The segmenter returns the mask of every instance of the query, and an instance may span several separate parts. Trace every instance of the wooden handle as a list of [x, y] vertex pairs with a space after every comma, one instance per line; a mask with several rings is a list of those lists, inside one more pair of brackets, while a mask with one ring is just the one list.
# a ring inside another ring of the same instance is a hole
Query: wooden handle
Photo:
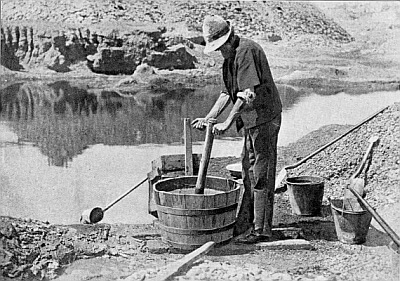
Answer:
[[361, 172], [363, 169], [369, 155], [373, 147], [378, 143], [379, 139], [377, 136], [372, 136], [369, 140], [369, 145], [358, 168], [354, 174], [353, 173], [352, 178], [354, 178], [358, 176]]
[[400, 239], [399, 237], [393, 230], [372, 207], [356, 190], [351, 187], [347, 187], [357, 198], [371, 214], [375, 219], [381, 226], [395, 243], [400, 247]]
[[183, 258], [167, 266], [168, 270], [164, 273], [159, 275], [154, 278], [149, 280], [150, 281], [167, 281], [171, 280], [177, 275], [186, 270], [197, 260], [206, 254], [211, 250], [214, 248], [215, 242], [211, 241], [206, 243], [197, 249], [183, 257]]
[[184, 118], [184, 133], [185, 153], [185, 175], [189, 176], [193, 175], [193, 164], [192, 145], [192, 138], [191, 129], [190, 118]]
[[213, 126], [216, 122], [216, 120], [214, 119], [209, 119], [208, 121], [206, 135], [205, 143], [203, 152], [200, 164], [199, 172], [198, 175], [195, 190], [195, 194], [204, 194], [204, 190], [206, 178], [207, 171], [211, 153], [214, 136], [212, 130], [213, 130]]
[[146, 181], [147, 181], [147, 177], [146, 177], [139, 183], [131, 188], [122, 195], [112, 202], [106, 207], [103, 210], [103, 212], [107, 211], [110, 208], [125, 197], [134, 190]]
[[364, 124], [369, 121], [388, 108], [390, 106], [385, 106], [385, 107], [381, 109], [359, 123], [343, 134], [336, 138], [330, 142], [304, 158], [298, 162], [294, 164], [286, 166], [285, 167], [286, 170], [295, 168], [304, 163], [311, 158], [325, 149], [341, 139], [349, 134]]

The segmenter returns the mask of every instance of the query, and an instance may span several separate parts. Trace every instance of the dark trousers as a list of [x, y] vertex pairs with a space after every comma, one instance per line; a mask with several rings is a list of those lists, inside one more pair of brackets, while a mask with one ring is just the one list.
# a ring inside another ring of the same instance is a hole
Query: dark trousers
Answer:
[[249, 129], [244, 129], [244, 145], [241, 156], [242, 166], [242, 177], [244, 186], [244, 190], [235, 228], [234, 235], [238, 235], [244, 232], [251, 227], [261, 228], [266, 235], [271, 235], [272, 225], [274, 196], [277, 156], [277, 145], [278, 135], [281, 124], [281, 113], [271, 121]]

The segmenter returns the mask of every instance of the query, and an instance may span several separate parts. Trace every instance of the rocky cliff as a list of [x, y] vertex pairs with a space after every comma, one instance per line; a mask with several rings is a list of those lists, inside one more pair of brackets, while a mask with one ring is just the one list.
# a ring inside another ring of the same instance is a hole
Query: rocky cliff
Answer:
[[197, 58], [189, 51], [194, 44], [202, 44], [201, 31], [202, 20], [206, 14], [218, 14], [233, 22], [238, 33], [248, 37], [260, 37], [271, 41], [290, 40], [304, 34], [319, 36], [326, 42], [337, 42], [344, 43], [352, 41], [353, 37], [337, 24], [328, 18], [310, 3], [285, 2], [209, 1], [141, 1], [113, 0], [89, 1], [75, 0], [66, 2], [60, 1], [4, 0], [2, 4], [1, 51], [1, 65], [13, 70], [32, 69], [43, 67], [59, 72], [67, 72], [85, 65], [93, 72], [111, 74], [132, 74], [138, 65], [144, 62], [159, 69], [185, 69], [196, 68]]
[[[124, 30], [103, 25], [91, 26], [87, 28], [51, 23], [31, 24], [27, 22], [6, 22], [1, 29], [1, 45], [2, 51], [1, 64], [10, 69], [17, 70], [40, 67], [44, 67], [59, 72], [68, 72], [77, 63], [86, 62], [88, 67], [95, 72], [110, 74], [132, 74], [136, 68], [145, 60], [156, 67], [162, 69], [168, 69], [172, 68], [181, 69], [194, 68], [195, 58], [185, 51], [187, 46], [181, 44], [179, 48], [169, 49], [168, 40], [162, 36], [166, 29], [153, 25], [131, 25], [125, 24]], [[184, 39], [180, 43], [185, 43]]]

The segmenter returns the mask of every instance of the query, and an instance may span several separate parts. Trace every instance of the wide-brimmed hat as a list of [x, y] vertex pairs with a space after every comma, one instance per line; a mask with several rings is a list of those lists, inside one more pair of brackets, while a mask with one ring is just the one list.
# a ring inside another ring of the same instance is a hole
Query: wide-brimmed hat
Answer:
[[223, 19], [222, 17], [216, 15], [214, 16], [206, 16], [203, 23], [203, 35], [206, 45], [204, 51], [206, 54], [216, 50], [222, 46], [228, 39], [232, 31], [232, 27], [229, 22]]

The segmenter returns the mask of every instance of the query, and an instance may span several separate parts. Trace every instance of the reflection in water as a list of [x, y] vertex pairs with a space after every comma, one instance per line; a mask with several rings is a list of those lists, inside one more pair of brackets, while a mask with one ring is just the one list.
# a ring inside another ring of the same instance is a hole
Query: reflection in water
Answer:
[[[32, 143], [38, 146], [43, 154], [48, 156], [50, 165], [67, 166], [69, 161], [90, 145], [98, 144], [115, 145], [135, 145], [149, 143], [159, 144], [181, 142], [182, 130], [182, 118], [204, 116], [215, 100], [216, 96], [210, 98], [204, 91], [197, 92], [190, 89], [182, 89], [164, 93], [145, 92], [134, 95], [130, 98], [124, 98], [113, 92], [104, 91], [92, 93], [84, 89], [71, 86], [68, 82], [62, 81], [50, 84], [36, 83], [15, 84], [0, 91], [0, 120], [9, 121], [13, 130], [22, 141]], [[194, 132], [194, 141], [203, 139], [202, 134]], [[212, 88], [218, 86], [208, 87], [209, 91], [219, 92]], [[228, 136], [236, 136], [233, 130]]]
[[[40, 149], [41, 153], [47, 156], [49, 165], [62, 166], [67, 167], [74, 157], [82, 153], [88, 147], [97, 144], [127, 146], [145, 144], [163, 144], [182, 143], [183, 127], [183, 118], [193, 118], [205, 116], [216, 100], [221, 86], [217, 85], [211, 85], [198, 89], [191, 89], [183, 88], [167, 91], [160, 90], [146, 91], [134, 94], [129, 97], [122, 97], [116, 92], [108, 91], [90, 90], [74, 86], [64, 80], [52, 83], [36, 82], [18, 83], [0, 90], [0, 121], [6, 121], [13, 133], [17, 135], [19, 141], [32, 143]], [[310, 109], [312, 102], [316, 100], [323, 105], [324, 101], [330, 97], [311, 98], [311, 102], [306, 102], [311, 93], [283, 85], [278, 85], [279, 90], [283, 104], [284, 115], [291, 118], [284, 118], [280, 135], [280, 144], [294, 141], [293, 137], [300, 137], [306, 133], [323, 125], [330, 116], [316, 120], [307, 120], [307, 116], [313, 118], [313, 114], [319, 110], [319, 103]], [[204, 141], [204, 133], [193, 129], [193, 141]], [[241, 136], [232, 128], [223, 137], [233, 138]], [[295, 110], [302, 116], [291, 116], [292, 107], [305, 106], [304, 110]], [[285, 127], [289, 127], [291, 123], [299, 124], [292, 127], [289, 133], [285, 134]], [[220, 119], [224, 120], [228, 113], [228, 109]], [[323, 110], [322, 115], [328, 111]]]

